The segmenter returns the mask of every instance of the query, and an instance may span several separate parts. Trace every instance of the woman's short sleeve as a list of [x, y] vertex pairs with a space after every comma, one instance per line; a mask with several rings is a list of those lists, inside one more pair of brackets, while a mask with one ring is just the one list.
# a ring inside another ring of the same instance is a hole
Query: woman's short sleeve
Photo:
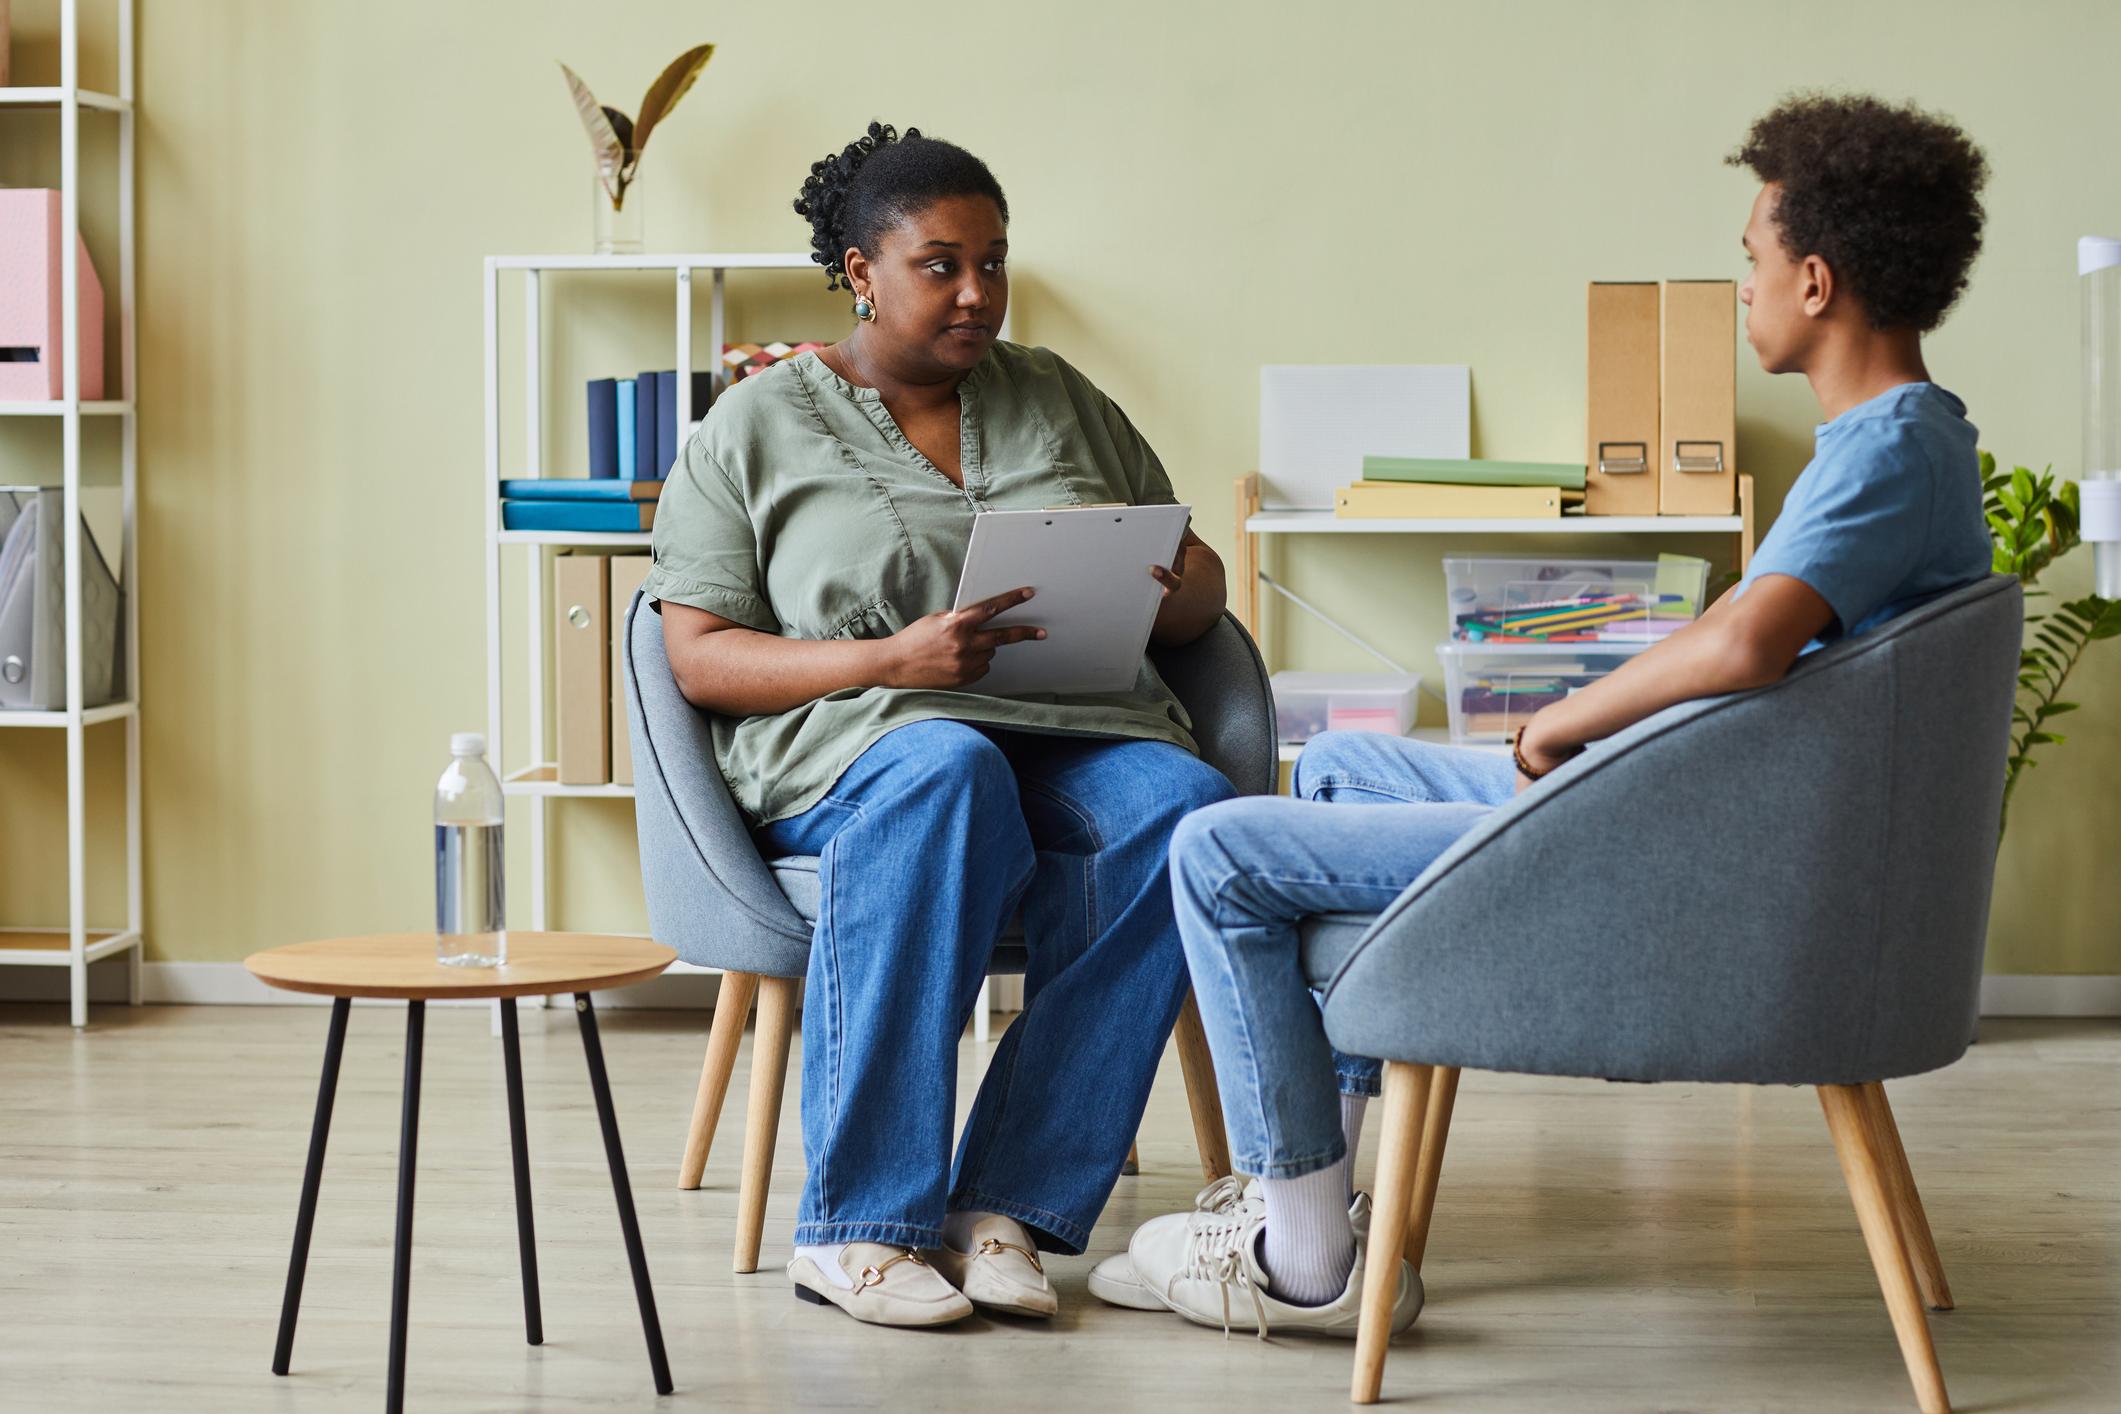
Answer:
[[1116, 403], [1101, 394], [1105, 424], [1126, 475], [1134, 505], [1170, 505], [1178, 502], [1169, 477], [1154, 450]]
[[688, 441], [661, 494], [652, 534], [653, 564], [643, 588], [651, 602], [667, 601], [687, 605], [763, 632], [778, 633], [781, 629], [765, 597], [755, 529], [743, 493], [697, 435]]

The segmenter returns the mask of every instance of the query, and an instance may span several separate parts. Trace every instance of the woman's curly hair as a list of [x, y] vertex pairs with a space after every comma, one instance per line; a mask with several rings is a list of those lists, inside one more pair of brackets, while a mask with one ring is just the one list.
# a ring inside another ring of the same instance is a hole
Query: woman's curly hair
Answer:
[[1818, 254], [1863, 308], [1873, 329], [1903, 327], [1926, 333], [1938, 326], [1968, 283], [1968, 272], [1981, 246], [1985, 212], [1978, 196], [1988, 174], [1987, 160], [1961, 129], [1942, 117], [1868, 96], [1806, 93], [1787, 99], [1753, 125], [1744, 143], [1725, 160], [1780, 188], [1774, 215], [1783, 247], [1794, 259]]
[[873, 255], [882, 234], [942, 198], [972, 195], [992, 198], [1006, 226], [1009, 208], [1000, 186], [982, 160], [952, 143], [924, 136], [912, 127], [901, 136], [892, 126], [872, 121], [865, 134], [839, 151], [813, 163], [793, 208], [811, 223], [813, 259], [828, 271], [828, 289], [845, 288], [844, 254], [852, 247]]

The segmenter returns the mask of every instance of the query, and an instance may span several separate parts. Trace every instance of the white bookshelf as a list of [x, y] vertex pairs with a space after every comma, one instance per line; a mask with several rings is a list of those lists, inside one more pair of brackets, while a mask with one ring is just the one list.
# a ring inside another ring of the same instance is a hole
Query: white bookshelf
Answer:
[[[648, 549], [651, 534], [511, 531], [500, 526], [500, 481], [543, 476], [547, 470], [543, 433], [547, 372], [540, 314], [544, 275], [556, 273], [663, 272], [671, 281], [680, 443], [698, 423], [690, 401], [693, 368], [719, 368], [719, 352], [726, 341], [727, 277], [745, 272], [819, 270], [808, 254], [787, 252], [701, 253], [630, 255], [489, 255], [484, 264], [484, 383], [485, 391], [487, 740], [506, 797], [529, 802], [529, 928], [548, 927], [550, 845], [548, 810], [557, 799], [632, 799], [630, 784], [561, 784], [548, 753], [545, 691], [552, 620], [545, 575], [550, 552], [573, 548]], [[525, 665], [524, 742], [518, 747], [505, 734], [502, 609], [504, 594], [501, 550], [509, 545], [528, 548], [520, 590], [526, 623], [522, 643]], [[521, 301], [524, 357], [520, 370], [521, 460], [502, 465], [500, 304], [511, 293]], [[703, 364], [695, 356], [692, 332], [696, 291], [707, 301], [709, 359]], [[707, 971], [680, 962], [671, 972]]]
[[[1389, 518], [1343, 517], [1324, 509], [1261, 509], [1260, 477], [1254, 472], [1235, 481], [1237, 562], [1231, 577], [1236, 590], [1234, 608], [1255, 639], [1261, 636], [1261, 588], [1269, 582], [1261, 569], [1264, 537], [1292, 535], [1542, 536], [1547, 538], [1672, 535], [1727, 535], [1735, 537], [1735, 562], [1741, 575], [1748, 566], [1755, 547], [1754, 483], [1750, 475], [1741, 473], [1736, 479], [1737, 514], [1726, 516], [1589, 516], [1580, 514], [1543, 518]], [[1429, 727], [1410, 731], [1410, 738], [1449, 745], [1448, 728]], [[1279, 762], [1293, 764], [1302, 748], [1284, 743], [1278, 747]], [[1508, 755], [1508, 746], [1482, 743], [1473, 747]], [[1309, 609], [1344, 636], [1353, 636], [1315, 609]]]
[[[66, 706], [56, 711], [0, 711], [0, 728], [64, 731], [66, 756], [67, 919], [48, 926], [0, 928], [0, 965], [67, 967], [71, 1023], [80, 1028], [87, 1022], [87, 964], [122, 954], [128, 963], [128, 1000], [140, 1004], [143, 915], [139, 616], [138, 611], [136, 357], [134, 33], [131, 0], [117, 0], [117, 95], [81, 87], [79, 0], [60, 0], [60, 85], [0, 88], [0, 133], [8, 132], [9, 110], [57, 111], [60, 121], [61, 264], [64, 397], [54, 401], [0, 402], [0, 416], [57, 418], [61, 434]], [[116, 418], [120, 425], [122, 533], [116, 568], [122, 594], [125, 700], [90, 708], [83, 705], [81, 484], [83, 418]], [[77, 243], [80, 209], [80, 138], [84, 111], [117, 124], [118, 300], [119, 326], [118, 399], [86, 401], [80, 397], [80, 275]], [[94, 926], [87, 921], [86, 733], [90, 727], [122, 721], [125, 741], [125, 921], [123, 926]]]

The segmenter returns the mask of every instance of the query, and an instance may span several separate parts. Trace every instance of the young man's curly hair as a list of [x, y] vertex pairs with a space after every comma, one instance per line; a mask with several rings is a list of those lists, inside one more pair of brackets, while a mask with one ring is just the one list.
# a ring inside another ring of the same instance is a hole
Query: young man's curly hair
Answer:
[[1725, 160], [1750, 168], [1762, 183], [1781, 187], [1774, 214], [1783, 246], [1794, 259], [1818, 254], [1863, 308], [1873, 329], [1905, 327], [1926, 333], [1937, 327], [1967, 284], [1969, 270], [1981, 246], [1984, 211], [1978, 196], [1989, 171], [1984, 155], [1956, 125], [1911, 105], [1899, 107], [1868, 96], [1804, 94], [1791, 97], [1755, 123], [1744, 143]]

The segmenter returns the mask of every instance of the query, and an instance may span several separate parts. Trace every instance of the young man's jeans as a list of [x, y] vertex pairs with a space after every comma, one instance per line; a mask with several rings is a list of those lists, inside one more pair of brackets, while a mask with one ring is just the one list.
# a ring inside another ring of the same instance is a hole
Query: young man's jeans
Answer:
[[[797, 1245], [868, 1241], [936, 1247], [946, 1207], [1001, 1212], [1026, 1225], [1046, 1248], [1080, 1253], [1124, 1163], [1187, 985], [1165, 869], [1172, 830], [1188, 812], [1234, 794], [1225, 777], [1178, 747], [1163, 743], [1041, 736], [932, 720], [894, 729], [864, 752], [816, 807], [757, 832], [768, 855], [819, 855], [820, 900], [803, 1009], [802, 1121], [807, 1172], [795, 1238]], [[997, 1045], [949, 1172], [958, 1044], [1000, 933], [1020, 910], [1028, 946], [1024, 1010]]]
[[1378, 1087], [1378, 1062], [1333, 1051], [1301, 963], [1297, 922], [1316, 914], [1380, 912], [1456, 840], [1515, 791], [1515, 769], [1505, 757], [1370, 733], [1323, 733], [1308, 744], [1295, 767], [1294, 798], [1252, 797], [1213, 806], [1184, 820], [1173, 839], [1171, 870], [1180, 934], [1215, 1064], [1235, 1168], [1265, 1178], [1294, 1178], [1336, 1163], [1346, 1152], [1336, 1093], [1374, 1094]]

